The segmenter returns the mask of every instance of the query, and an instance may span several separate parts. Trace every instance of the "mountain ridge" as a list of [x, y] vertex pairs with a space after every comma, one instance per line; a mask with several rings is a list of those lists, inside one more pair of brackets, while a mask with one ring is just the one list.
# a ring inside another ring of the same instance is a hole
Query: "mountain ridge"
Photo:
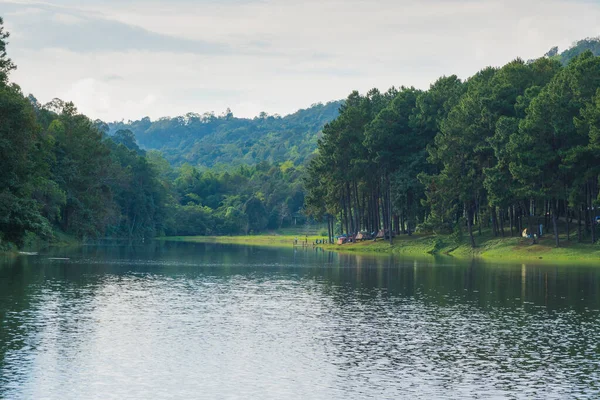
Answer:
[[219, 116], [209, 113], [201, 114], [189, 113], [183, 116], [152, 121], [148, 117], [134, 121], [108, 123], [109, 134], [113, 135], [119, 130], [131, 129], [142, 149], [159, 150], [172, 165], [180, 165], [188, 163], [198, 167], [224, 169], [241, 165], [251, 165], [264, 161], [272, 163], [291, 161], [296, 165], [303, 164], [316, 148], [318, 136], [324, 125], [337, 117], [339, 108], [344, 101], [339, 100], [326, 103], [318, 103], [285, 116], [269, 115], [264, 112], [254, 118], [237, 118], [229, 111]]

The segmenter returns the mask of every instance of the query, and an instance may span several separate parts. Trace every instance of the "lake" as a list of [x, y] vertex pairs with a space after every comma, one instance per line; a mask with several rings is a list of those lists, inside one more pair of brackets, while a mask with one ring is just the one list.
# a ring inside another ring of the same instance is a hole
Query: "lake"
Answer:
[[203, 398], [218, 399], [275, 399], [520, 398], [529, 399], [600, 398], [600, 269], [587, 266], [498, 265], [440, 259], [412, 259], [338, 254], [315, 249], [270, 248], [178, 242], [157, 242], [144, 246], [86, 246], [70, 249], [49, 249], [36, 256], [0, 257], [0, 398], [95, 399]]

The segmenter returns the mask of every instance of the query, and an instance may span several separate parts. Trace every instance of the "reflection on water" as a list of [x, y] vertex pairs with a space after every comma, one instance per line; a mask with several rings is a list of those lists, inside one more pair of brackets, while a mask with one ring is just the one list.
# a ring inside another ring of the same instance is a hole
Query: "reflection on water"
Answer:
[[272, 249], [206, 244], [156, 243], [143, 247], [85, 247], [69, 250], [61, 249], [35, 256], [0, 260], [0, 398], [249, 398], [272, 399], [295, 398], [337, 399], [390, 398], [599, 398], [600, 325], [599, 270], [592, 267], [500, 266], [431, 259], [420, 260], [342, 255], [314, 250]]

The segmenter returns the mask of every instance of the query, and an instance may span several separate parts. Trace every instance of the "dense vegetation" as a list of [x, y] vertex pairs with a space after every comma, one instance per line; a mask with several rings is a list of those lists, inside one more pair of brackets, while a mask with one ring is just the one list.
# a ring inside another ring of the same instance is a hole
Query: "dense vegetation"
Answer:
[[235, 118], [229, 110], [223, 115], [219, 116], [209, 113], [202, 115], [191, 113], [175, 118], [163, 118], [153, 122], [147, 117], [137, 121], [110, 123], [110, 133], [126, 129], [132, 131], [143, 148], [160, 150], [173, 166], [188, 163], [205, 169], [209, 168], [223, 170], [228, 169], [232, 166], [253, 165], [263, 161], [274, 163], [292, 162], [297, 166], [302, 165], [316, 149], [318, 136], [324, 124], [337, 117], [340, 101], [323, 104], [315, 104], [309, 108], [284, 117], [268, 115], [264, 113], [253, 119]]
[[572, 59], [587, 51], [591, 52], [596, 56], [600, 56], [600, 40], [597, 38], [587, 38], [581, 40], [576, 43], [570, 48], [558, 55], [558, 48], [551, 49], [549, 53], [555, 54], [555, 57], [560, 60], [563, 65], [567, 65]]
[[[518, 59], [500, 68], [485, 68], [464, 82], [454, 76], [442, 77], [426, 91], [404, 87], [383, 93], [373, 89], [365, 95], [353, 92], [341, 108], [339, 117], [324, 127], [317, 157], [311, 161], [306, 181], [308, 212], [317, 217], [325, 217], [331, 225], [337, 219], [346, 233], [353, 234], [361, 230], [411, 233], [414, 229], [452, 233], [459, 239], [464, 229], [468, 233], [470, 242], [474, 247], [473, 226], [489, 225], [495, 234], [505, 236], [505, 225], [513, 236], [526, 228], [531, 235], [540, 235], [538, 222], [552, 223], [557, 247], [559, 243], [559, 218], [566, 226], [566, 234], [570, 237], [570, 222], [576, 220], [579, 241], [587, 234], [594, 243], [600, 160], [600, 58], [587, 50], [571, 59], [566, 67], [554, 54], [526, 63]], [[583, 45], [590, 47], [590, 41], [583, 41]]]
[[82, 239], [116, 237], [137, 240], [162, 235], [216, 235], [249, 233], [295, 225], [307, 217], [329, 221], [330, 233], [387, 230], [410, 233], [417, 229], [452, 233], [459, 238], [465, 228], [473, 242], [473, 228], [490, 224], [496, 235], [505, 235], [505, 224], [513, 235], [527, 228], [536, 232], [539, 218], [553, 220], [558, 244], [558, 229], [576, 220], [579, 241], [588, 236], [595, 242], [594, 222], [600, 170], [600, 60], [587, 50], [599, 51], [598, 40], [587, 39], [560, 55], [554, 48], [543, 58], [526, 63], [518, 59], [501, 68], [486, 68], [463, 83], [456, 76], [442, 77], [426, 91], [403, 87], [382, 92], [374, 89], [364, 95], [354, 92], [344, 101], [320, 104], [285, 117], [261, 115], [254, 119], [237, 119], [229, 112], [221, 116], [188, 114], [183, 117], [108, 124], [80, 115], [74, 105], [56, 99], [44, 106], [8, 80], [10, 71], [16, 68], [6, 53], [7, 34], [0, 21], [0, 247], [22, 246], [28, 234], [50, 239], [60, 232]]
[[[74, 105], [56, 99], [42, 106], [32, 95], [25, 97], [18, 86], [9, 82], [8, 75], [15, 67], [6, 53], [6, 40], [9, 34], [3, 30], [0, 18], [0, 171], [0, 249], [14, 244], [22, 246], [29, 232], [50, 240], [58, 231], [84, 240], [108, 237], [136, 240], [163, 235], [222, 234], [257, 232], [267, 228], [277, 228], [295, 223], [303, 217], [297, 213], [305, 202], [300, 178], [303, 168], [289, 161], [273, 164], [263, 161], [251, 166], [232, 167], [223, 172], [201, 171], [187, 163], [174, 170], [158, 151], [147, 152], [139, 148], [132, 130], [120, 129], [110, 135], [108, 125], [100, 121], [94, 121], [78, 113]], [[256, 121], [236, 120], [238, 124], [275, 124], [279, 119], [269, 117]], [[292, 126], [294, 120], [304, 118], [301, 112], [283, 121]], [[329, 106], [313, 106], [313, 112], [326, 112]], [[305, 127], [317, 128], [309, 121], [302, 121]], [[217, 125], [229, 123], [217, 118], [213, 123]]]
[[303, 216], [297, 212], [303, 207], [304, 195], [301, 183], [302, 169], [296, 168], [291, 163], [273, 164], [262, 162], [252, 167], [241, 166], [235, 170], [217, 173], [209, 171], [201, 172], [187, 164], [175, 171], [164, 165], [165, 182], [174, 179], [174, 184], [171, 192], [175, 197], [168, 204], [170, 219], [166, 231], [167, 235], [216, 235], [257, 233], [267, 229], [275, 229], [303, 222]]
[[154, 170], [144, 156], [110, 139], [106, 139], [88, 118], [79, 114], [70, 102], [58, 114], [24, 97], [17, 86], [9, 84], [4, 78], [0, 84], [0, 138], [0, 181], [0, 246], [6, 247], [8, 241], [22, 246], [27, 232], [34, 232], [43, 237], [50, 237], [56, 229], [80, 238], [100, 237], [105, 235], [124, 236], [132, 238], [151, 237], [163, 230], [165, 193]]

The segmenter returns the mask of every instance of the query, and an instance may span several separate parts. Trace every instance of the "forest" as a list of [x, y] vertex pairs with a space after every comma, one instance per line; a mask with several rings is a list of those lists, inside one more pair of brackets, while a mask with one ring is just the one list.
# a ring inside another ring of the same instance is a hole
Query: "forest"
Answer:
[[[132, 130], [121, 129], [111, 132], [108, 124], [98, 120], [93, 120], [79, 113], [74, 104], [56, 99], [42, 106], [32, 95], [25, 96], [17, 84], [9, 82], [9, 74], [16, 67], [7, 54], [8, 33], [4, 29], [0, 18], [0, 171], [0, 248], [22, 247], [31, 235], [52, 242], [58, 234], [85, 241], [103, 238], [119, 238], [139, 240], [168, 235], [240, 234], [278, 228], [298, 220], [304, 200], [301, 177], [304, 167], [291, 161], [270, 163], [263, 160], [252, 165], [241, 164], [222, 171], [202, 170], [189, 164], [175, 168], [157, 151], [140, 149]], [[294, 126], [288, 119], [272, 118], [283, 121], [290, 126]], [[314, 109], [321, 110], [327, 106], [315, 105]], [[236, 125], [254, 123], [241, 120]]]
[[544, 57], [526, 62], [517, 59], [500, 68], [487, 67], [463, 82], [454, 75], [441, 77], [425, 92], [411, 87], [392, 88], [383, 94], [375, 88], [364, 95], [353, 91], [341, 108], [339, 117], [325, 126], [316, 157], [310, 161], [306, 181], [307, 213], [328, 221], [331, 237], [337, 221], [344, 232], [351, 236], [360, 231], [375, 232], [381, 230], [392, 242], [394, 234], [410, 234], [415, 231], [452, 234], [461, 239], [463, 232], [471, 245], [475, 248], [474, 231], [489, 227], [495, 236], [520, 235], [525, 229], [534, 242], [549, 225], [558, 248], [561, 234], [569, 239], [576, 234], [579, 241], [596, 242], [599, 167], [600, 163], [600, 60], [590, 49], [598, 51], [598, 40], [586, 39], [560, 56], [555, 48]]
[[142, 148], [159, 150], [172, 165], [178, 166], [188, 163], [202, 169], [223, 170], [242, 165], [254, 165], [264, 161], [271, 163], [293, 162], [296, 167], [306, 163], [317, 147], [318, 136], [325, 124], [337, 117], [341, 101], [333, 101], [326, 104], [317, 104], [284, 117], [262, 113], [253, 119], [236, 118], [229, 109], [218, 117], [213, 113], [189, 113], [184, 116], [172, 118], [165, 117], [153, 122], [147, 117], [137, 121], [117, 122], [108, 124], [111, 135], [119, 130], [132, 130]]
[[63, 235], [85, 241], [107, 238], [142, 240], [159, 236], [248, 234], [278, 229], [309, 221], [327, 221], [330, 235], [380, 231], [411, 235], [415, 231], [465, 235], [474, 246], [474, 230], [491, 229], [496, 236], [520, 235], [524, 228], [539, 235], [539, 222], [552, 227], [558, 247], [560, 234], [595, 243], [600, 158], [600, 40], [587, 38], [561, 54], [554, 47], [544, 57], [526, 62], [518, 59], [500, 68], [487, 67], [465, 81], [453, 75], [441, 77], [427, 90], [404, 87], [350, 94], [346, 100], [315, 105], [285, 117], [262, 114], [253, 119], [235, 118], [229, 110], [222, 115], [190, 113], [182, 117], [108, 123], [81, 115], [74, 104], [56, 99], [44, 105], [9, 80], [9, 73], [16, 68], [6, 52], [8, 35], [0, 21], [0, 248], [22, 247], [31, 237], [52, 241]]

